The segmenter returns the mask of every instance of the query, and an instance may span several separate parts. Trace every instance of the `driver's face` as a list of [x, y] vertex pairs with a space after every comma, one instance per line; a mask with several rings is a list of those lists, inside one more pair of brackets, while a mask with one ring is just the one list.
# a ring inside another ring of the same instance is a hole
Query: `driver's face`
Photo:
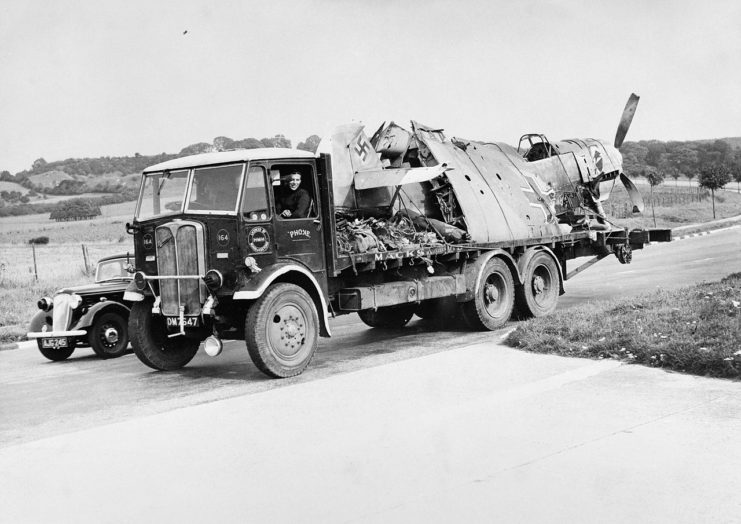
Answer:
[[301, 181], [301, 176], [299, 175], [291, 175], [288, 182], [288, 185], [291, 191], [295, 191], [299, 188]]

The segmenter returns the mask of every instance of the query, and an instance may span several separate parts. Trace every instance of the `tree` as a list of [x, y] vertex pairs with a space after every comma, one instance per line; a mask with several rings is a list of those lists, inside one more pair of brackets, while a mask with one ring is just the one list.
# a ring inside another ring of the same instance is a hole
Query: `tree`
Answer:
[[11, 175], [9, 171], [5, 170], [4, 170], [0, 172], [0, 181], [2, 181], [15, 182], [15, 178]]
[[219, 136], [213, 139], [213, 146], [215, 151], [225, 151], [230, 149], [234, 149], [234, 145], [235, 141], [228, 137], [223, 136]]
[[301, 142], [297, 145], [297, 149], [302, 150], [308, 151], [314, 153], [315, 153], [321, 140], [321, 138], [317, 135], [312, 135], [307, 138], [305, 142]]
[[731, 180], [731, 176], [728, 170], [725, 166], [719, 164], [704, 167], [700, 172], [698, 181], [701, 188], [702, 187], [711, 190], [711, 197], [713, 209], [713, 218], [716, 218], [715, 206], [714, 203], [715, 199], [714, 194], [715, 190], [723, 188]]
[[656, 227], [656, 223], [654, 205], [653, 192], [653, 188], [661, 184], [664, 179], [664, 175], [652, 170], [647, 173], [646, 177], [650, 185], [650, 194], [651, 200], [652, 212], [654, 227]]
[[733, 169], [732, 167], [731, 173], [733, 178], [737, 183], [737, 192], [741, 192], [741, 164], [734, 164]]

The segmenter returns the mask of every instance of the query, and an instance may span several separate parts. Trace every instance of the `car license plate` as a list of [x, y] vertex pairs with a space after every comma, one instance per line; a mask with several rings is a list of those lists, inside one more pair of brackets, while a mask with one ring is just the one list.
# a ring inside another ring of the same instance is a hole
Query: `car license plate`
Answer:
[[41, 343], [43, 348], [64, 348], [68, 347], [67, 340], [65, 337], [61, 337], [57, 338], [41, 338]]
[[[199, 317], [183, 317], [182, 321], [182, 325], [186, 327], [200, 327], [200, 322]], [[166, 323], [168, 327], [178, 327], [181, 325], [181, 321], [180, 317], [167, 317]]]

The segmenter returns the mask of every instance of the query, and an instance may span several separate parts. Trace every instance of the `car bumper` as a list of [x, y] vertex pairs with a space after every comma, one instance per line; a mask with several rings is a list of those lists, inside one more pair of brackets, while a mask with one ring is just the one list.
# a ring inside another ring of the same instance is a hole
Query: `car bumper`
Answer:
[[48, 338], [69, 337], [82, 336], [88, 333], [84, 330], [71, 330], [69, 331], [57, 331], [35, 332], [30, 332], [26, 335], [28, 339]]

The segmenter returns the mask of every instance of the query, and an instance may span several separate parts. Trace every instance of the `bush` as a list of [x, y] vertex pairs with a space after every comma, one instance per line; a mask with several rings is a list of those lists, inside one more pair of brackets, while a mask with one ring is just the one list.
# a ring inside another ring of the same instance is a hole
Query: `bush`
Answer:
[[39, 236], [41, 237], [36, 237], [29, 240], [28, 243], [31, 244], [38, 244], [36, 245], [43, 244], [48, 244], [49, 242], [49, 237], [45, 236]]

